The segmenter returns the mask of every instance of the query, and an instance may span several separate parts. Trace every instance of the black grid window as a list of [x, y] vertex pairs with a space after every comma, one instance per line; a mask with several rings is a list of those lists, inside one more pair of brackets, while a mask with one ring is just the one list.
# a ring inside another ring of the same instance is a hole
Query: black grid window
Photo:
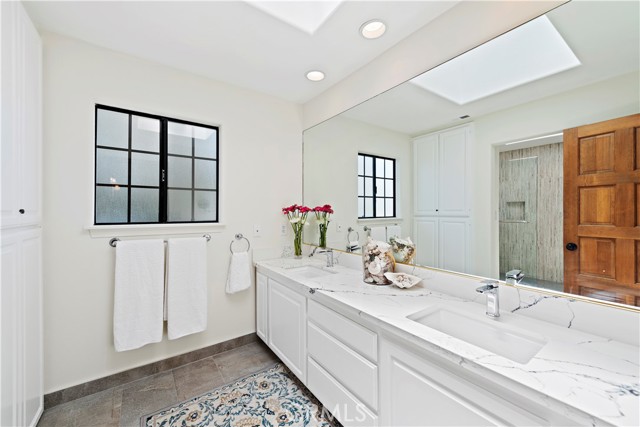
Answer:
[[95, 224], [130, 224], [218, 222], [218, 127], [210, 126], [111, 107], [97, 105], [95, 115]]
[[396, 213], [395, 180], [396, 170], [395, 159], [365, 154], [358, 154], [358, 218], [384, 218], [395, 217]]

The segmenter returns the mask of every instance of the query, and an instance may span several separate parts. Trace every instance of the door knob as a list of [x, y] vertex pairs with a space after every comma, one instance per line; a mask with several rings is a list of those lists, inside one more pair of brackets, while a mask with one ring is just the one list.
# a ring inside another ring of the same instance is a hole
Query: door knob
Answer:
[[566, 245], [566, 249], [570, 251], [575, 251], [578, 247], [578, 245], [574, 243], [571, 242]]
[[26, 213], [25, 212], [25, 210], [23, 209], [19, 209], [19, 213], [22, 214]]

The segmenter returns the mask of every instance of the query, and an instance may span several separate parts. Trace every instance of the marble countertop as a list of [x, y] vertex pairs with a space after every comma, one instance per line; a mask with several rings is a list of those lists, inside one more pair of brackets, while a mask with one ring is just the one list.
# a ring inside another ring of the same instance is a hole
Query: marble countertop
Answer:
[[[517, 312], [502, 311], [500, 318], [494, 320], [485, 315], [484, 296], [466, 299], [430, 289], [442, 289], [442, 282], [433, 287], [435, 281], [444, 281], [442, 275], [436, 278], [425, 277], [422, 282], [409, 289], [401, 289], [394, 286], [373, 286], [363, 282], [361, 271], [340, 266], [330, 268], [333, 273], [319, 277], [306, 278], [296, 273], [297, 268], [312, 264], [318, 268], [323, 268], [322, 260], [304, 259], [300, 260], [276, 259], [257, 263], [258, 271], [266, 272], [286, 285], [313, 294], [314, 298], [345, 314], [361, 318], [364, 323], [404, 338], [488, 379], [509, 380], [509, 386], [525, 397], [583, 424], [640, 426], [640, 347], [524, 316]], [[516, 362], [416, 322], [406, 317], [429, 308], [441, 308], [471, 315], [483, 322], [496, 322], [541, 338], [547, 342], [538, 353], [526, 363]]]

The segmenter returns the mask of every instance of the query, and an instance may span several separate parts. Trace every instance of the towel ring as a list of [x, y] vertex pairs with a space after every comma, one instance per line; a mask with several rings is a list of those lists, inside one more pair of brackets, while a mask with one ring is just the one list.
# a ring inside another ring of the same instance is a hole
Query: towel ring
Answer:
[[357, 237], [356, 237], [355, 241], [359, 241], [360, 237], [359, 236], [359, 232], [355, 230], [351, 227], [350, 228], [349, 226], [348, 231], [347, 241], [350, 242], [352, 241], [350, 237], [351, 233], [355, 232]]
[[233, 251], [233, 244], [237, 241], [243, 240], [244, 239], [247, 243], [247, 247], [246, 251], [248, 252], [250, 248], [250, 241], [240, 233], [239, 233], [235, 235], [235, 240], [232, 240], [229, 246], [230, 251], [232, 254], [236, 252]]

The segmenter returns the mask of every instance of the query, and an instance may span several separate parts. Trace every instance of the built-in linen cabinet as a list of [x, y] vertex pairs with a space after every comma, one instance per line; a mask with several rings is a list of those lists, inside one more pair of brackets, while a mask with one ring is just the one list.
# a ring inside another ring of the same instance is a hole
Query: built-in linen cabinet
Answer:
[[469, 253], [472, 219], [470, 183], [471, 171], [471, 152], [473, 144], [473, 125], [466, 125], [418, 137], [413, 140], [414, 168], [414, 234], [416, 246], [421, 249], [417, 253], [417, 263], [456, 271], [467, 272], [471, 269]]
[[41, 99], [42, 47], [40, 38], [21, 2], [0, 2], [2, 59], [1, 88], [1, 114], [0, 223], [1, 269], [0, 310], [0, 426], [36, 426], [43, 409], [42, 290], [41, 166]]

